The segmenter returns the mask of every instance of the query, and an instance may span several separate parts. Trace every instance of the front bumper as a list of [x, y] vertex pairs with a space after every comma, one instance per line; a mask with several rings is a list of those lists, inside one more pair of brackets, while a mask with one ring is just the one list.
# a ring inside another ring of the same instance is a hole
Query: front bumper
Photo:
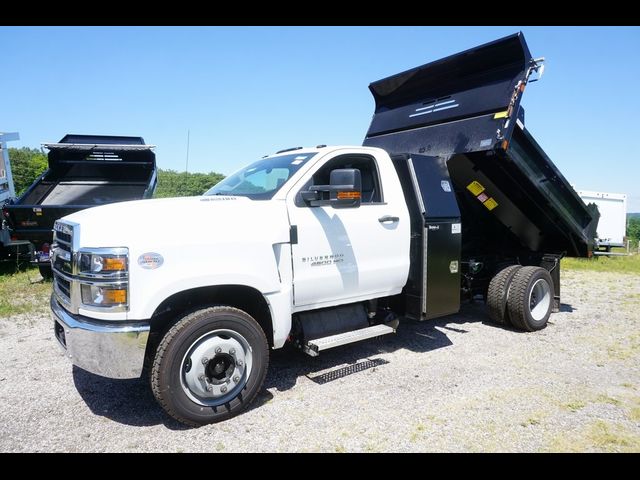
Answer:
[[53, 294], [50, 302], [51, 316], [54, 321], [54, 332], [58, 341], [73, 364], [92, 373], [106, 377], [119, 379], [136, 378], [141, 376], [150, 327], [147, 323], [100, 322], [84, 316], [70, 314], [60, 305]]

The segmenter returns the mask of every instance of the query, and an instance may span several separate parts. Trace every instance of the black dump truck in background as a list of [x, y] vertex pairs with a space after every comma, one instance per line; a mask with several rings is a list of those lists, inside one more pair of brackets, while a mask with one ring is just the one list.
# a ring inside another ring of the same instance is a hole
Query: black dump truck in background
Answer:
[[42, 145], [48, 149], [48, 169], [13, 203], [3, 206], [3, 217], [7, 220], [13, 239], [30, 241], [34, 246], [33, 262], [37, 263], [44, 278], [51, 277], [49, 251], [53, 236], [53, 225], [56, 220], [79, 210], [109, 203], [148, 198], [152, 196], [157, 184], [157, 176], [154, 146], [146, 145], [142, 137], [68, 134], [57, 143]]
[[[526, 86], [540, 70], [543, 59], [533, 59], [521, 32], [372, 83], [369, 87], [377, 106], [363, 145], [383, 148], [391, 155], [401, 180], [412, 218], [411, 269], [408, 283], [396, 309], [418, 319], [435, 317], [458, 311], [461, 296], [471, 298], [478, 294], [485, 296], [491, 317], [498, 322], [508, 322], [506, 299], [511, 283], [520, 270], [521, 283], [537, 272], [532, 268], [522, 270], [522, 266], [542, 267], [550, 273], [554, 293], [553, 312], [560, 308], [560, 259], [564, 256], [591, 257], [599, 214], [594, 204], [586, 205], [524, 126], [524, 109], [519, 105]], [[515, 326], [526, 329], [536, 328], [534, 323]], [[536, 296], [524, 286], [533, 303]], [[450, 263], [451, 255], [459, 260]]]

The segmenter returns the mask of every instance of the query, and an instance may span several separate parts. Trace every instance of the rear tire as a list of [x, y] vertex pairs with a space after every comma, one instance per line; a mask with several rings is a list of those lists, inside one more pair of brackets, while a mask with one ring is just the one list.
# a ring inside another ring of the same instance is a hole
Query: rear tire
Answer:
[[494, 276], [489, 285], [487, 296], [487, 301], [488, 313], [491, 320], [497, 323], [505, 325], [510, 325], [507, 306], [507, 300], [510, 287], [514, 276], [522, 267], [519, 265], [512, 265], [503, 269]]
[[228, 419], [240, 413], [249, 406], [262, 386], [267, 372], [269, 357], [269, 347], [263, 330], [251, 316], [236, 308], [219, 306], [203, 309], [186, 315], [167, 332], [158, 346], [151, 372], [151, 386], [156, 399], [168, 414], [180, 422], [192, 426], [199, 426]]
[[528, 266], [520, 269], [513, 278], [508, 297], [507, 306], [510, 319], [514, 326], [525, 331], [535, 331], [545, 328], [552, 310], [554, 294], [553, 283], [549, 272], [542, 267]]

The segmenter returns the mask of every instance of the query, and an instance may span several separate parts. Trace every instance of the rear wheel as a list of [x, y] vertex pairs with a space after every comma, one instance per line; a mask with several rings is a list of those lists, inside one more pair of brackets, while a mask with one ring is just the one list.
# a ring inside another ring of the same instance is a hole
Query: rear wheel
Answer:
[[154, 395], [163, 408], [175, 419], [190, 426], [198, 426], [231, 418], [247, 408], [262, 386], [267, 372], [269, 348], [264, 332], [255, 320], [245, 312], [231, 307], [212, 307], [188, 314], [169, 330], [158, 346], [151, 373], [151, 384]]
[[514, 276], [508, 297], [507, 306], [510, 319], [514, 326], [526, 331], [540, 330], [546, 327], [552, 309], [554, 292], [552, 280], [548, 271], [541, 267], [527, 266], [520, 269]]
[[503, 269], [494, 276], [489, 285], [487, 296], [487, 301], [488, 313], [491, 320], [497, 323], [506, 325], [510, 325], [507, 308], [507, 301], [509, 290], [512, 280], [515, 275], [522, 267], [519, 265], [512, 265]]

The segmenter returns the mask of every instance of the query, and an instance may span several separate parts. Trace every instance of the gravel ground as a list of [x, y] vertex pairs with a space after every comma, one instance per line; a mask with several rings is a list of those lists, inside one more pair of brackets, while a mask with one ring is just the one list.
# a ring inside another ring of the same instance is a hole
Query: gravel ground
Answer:
[[195, 429], [184, 428], [161, 411], [144, 380], [115, 381], [98, 377], [71, 366], [59, 352], [48, 316], [0, 318], [0, 451], [62, 451], [66, 452], [151, 451], [175, 452], [298, 451], [346, 452], [370, 451], [640, 451], [640, 276], [571, 271], [563, 273], [562, 312], [553, 315], [547, 329], [536, 333], [522, 333], [486, 324], [483, 305], [465, 305], [460, 314], [431, 322], [403, 322], [397, 334], [329, 351], [314, 359], [292, 350], [274, 351], [265, 387], [253, 407], [242, 415], [222, 423]]

